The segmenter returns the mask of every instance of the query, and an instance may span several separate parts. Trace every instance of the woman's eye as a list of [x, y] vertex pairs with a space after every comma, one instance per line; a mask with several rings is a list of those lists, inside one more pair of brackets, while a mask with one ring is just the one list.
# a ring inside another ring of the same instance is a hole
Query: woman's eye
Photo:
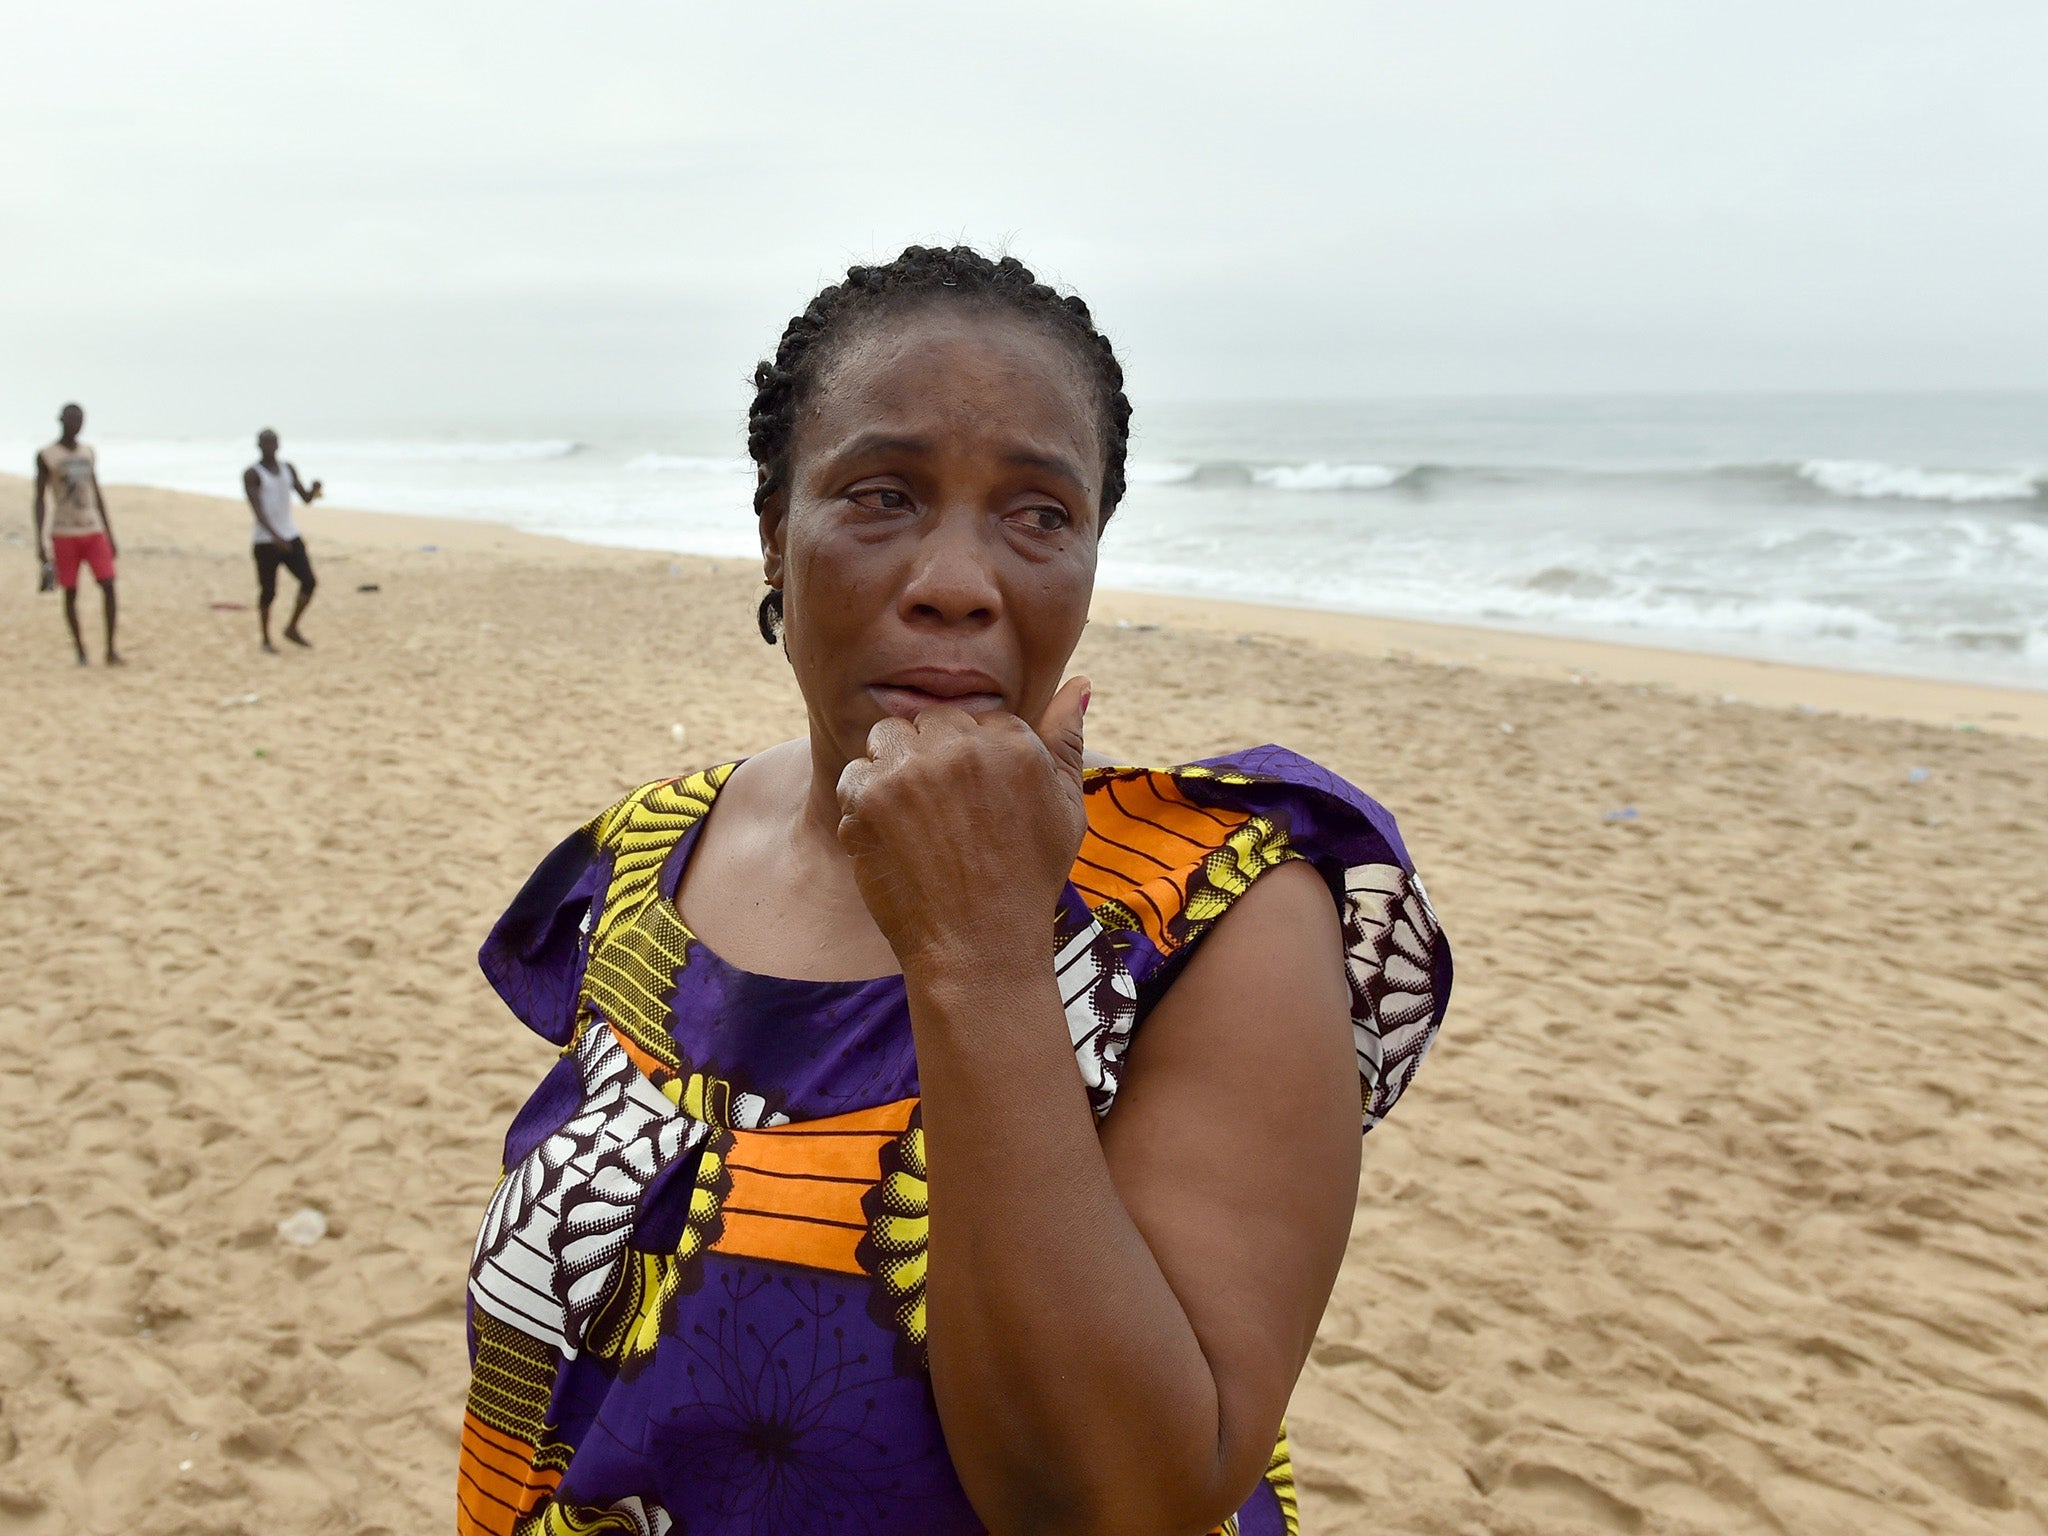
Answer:
[[900, 510], [910, 506], [910, 498], [905, 492], [891, 487], [862, 487], [851, 492], [851, 498], [860, 504], [873, 510]]
[[1057, 532], [1069, 525], [1071, 518], [1064, 508], [1053, 506], [1038, 506], [1024, 509], [1018, 514], [1034, 531], [1048, 533]]

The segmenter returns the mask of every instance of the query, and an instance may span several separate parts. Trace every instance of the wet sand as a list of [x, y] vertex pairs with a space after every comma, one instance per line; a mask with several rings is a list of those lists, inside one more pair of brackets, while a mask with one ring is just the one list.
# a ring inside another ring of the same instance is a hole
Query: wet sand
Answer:
[[[1439, 1049], [1368, 1149], [1351, 1255], [1290, 1416], [1308, 1532], [2048, 1532], [2048, 1064], [2048, 698], [1475, 631], [1105, 593], [1079, 662], [1096, 682], [1092, 746], [1133, 760], [1174, 760], [1272, 739], [1329, 762], [1396, 810], [1457, 950], [1461, 979]], [[462, 1274], [507, 1119], [552, 1059], [490, 996], [471, 959], [490, 921], [552, 842], [632, 783], [761, 748], [801, 725], [786, 667], [752, 630], [759, 575], [734, 563], [593, 549], [472, 525], [312, 509], [302, 519], [322, 580], [306, 653], [258, 653], [245, 511], [210, 499], [118, 488], [126, 670], [73, 667], [55, 598], [34, 596], [23, 482], [0, 476], [6, 679], [0, 734], [0, 1532], [422, 1532], [448, 1528], [463, 1367]], [[305, 1206], [325, 1213], [326, 1236], [299, 1247], [277, 1225]]]

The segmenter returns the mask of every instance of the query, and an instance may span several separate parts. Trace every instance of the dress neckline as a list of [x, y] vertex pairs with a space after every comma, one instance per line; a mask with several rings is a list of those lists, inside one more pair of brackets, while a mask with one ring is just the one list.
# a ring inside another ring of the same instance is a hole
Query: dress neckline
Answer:
[[794, 978], [750, 970], [727, 959], [698, 935], [682, 912], [678, 897], [692, 851], [711, 815], [723, 787], [748, 759], [740, 759], [728, 765], [722, 776], [715, 768], [704, 775], [709, 781], [705, 809], [683, 833], [665, 859], [657, 884], [657, 893], [692, 948], [698, 949], [733, 974], [780, 988], [800, 988], [851, 993], [892, 983], [900, 986], [904, 980], [900, 971], [872, 977], [849, 979]]
[[[690, 824], [665, 859], [657, 883], [657, 893], [690, 945], [700, 951], [731, 973], [781, 988], [804, 988], [850, 992], [893, 984], [900, 987], [904, 979], [900, 970], [878, 976], [853, 979], [794, 978], [750, 970], [727, 959], [698, 935], [683, 915], [678, 897], [689, 859], [725, 785], [750, 759], [744, 758], [703, 770], [705, 810]], [[1083, 769], [1084, 793], [1097, 778], [1131, 770], [1121, 765], [1102, 765]], [[1073, 896], [1074, 888], [1070, 879], [1064, 888], [1068, 896]]]

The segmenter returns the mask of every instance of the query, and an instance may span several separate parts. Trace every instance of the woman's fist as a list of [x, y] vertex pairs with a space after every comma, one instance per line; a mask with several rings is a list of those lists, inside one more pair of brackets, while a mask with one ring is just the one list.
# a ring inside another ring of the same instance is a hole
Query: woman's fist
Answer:
[[1063, 685], [1035, 726], [1002, 711], [978, 716], [947, 706], [926, 710], [913, 721], [887, 717], [870, 730], [866, 756], [849, 762], [839, 779], [840, 841], [852, 858], [863, 898], [907, 974], [1021, 943], [1050, 943], [1050, 923], [1087, 826], [1082, 789], [1083, 721], [1090, 690], [1084, 678]]

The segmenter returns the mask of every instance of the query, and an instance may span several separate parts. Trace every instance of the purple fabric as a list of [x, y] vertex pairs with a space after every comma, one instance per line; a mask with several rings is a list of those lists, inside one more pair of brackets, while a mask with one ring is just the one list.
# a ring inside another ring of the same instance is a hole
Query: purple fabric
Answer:
[[[580, 1321], [604, 1312], [587, 1287], [619, 1285], [628, 1265], [669, 1264], [674, 1283], [640, 1354], [543, 1347], [553, 1376], [519, 1379], [548, 1402], [537, 1462], [573, 1450], [555, 1496], [565, 1506], [604, 1510], [636, 1498], [669, 1536], [762, 1536], [814, 1532], [968, 1536], [981, 1530], [949, 1460], [920, 1346], [899, 1327], [901, 1297], [883, 1289], [872, 1245], [880, 1228], [861, 1227], [860, 1274], [809, 1268], [720, 1249], [727, 1207], [754, 1221], [727, 1196], [739, 1133], [678, 1116], [686, 1084], [605, 1043], [613, 1026], [583, 990], [589, 938], [613, 876], [613, 858], [595, 840], [602, 817], [560, 845], [534, 873], [482, 947], [481, 968], [515, 1014], [545, 1039], [577, 1048], [559, 1060], [512, 1122], [504, 1148], [513, 1203], [488, 1254], [472, 1270], [471, 1356], [479, 1355], [479, 1312], [491, 1296], [528, 1295], [517, 1318], [502, 1307], [493, 1317], [538, 1338], [548, 1285]], [[735, 968], [692, 937], [680, 965], [649, 980], [684, 1072], [722, 1080], [771, 1125], [828, 1120], [914, 1101], [920, 1091], [913, 1036], [901, 977], [823, 984], [758, 975]], [[1386, 809], [1312, 762], [1273, 746], [1210, 759], [1175, 783], [1195, 804], [1270, 818], [1345, 903], [1349, 875], [1372, 867], [1430, 932], [1433, 997], [1411, 990], [1399, 1080], [1379, 1074], [1383, 1102], [1397, 1097], [1445, 1010], [1451, 964], [1421, 897], [1384, 866], [1414, 867]], [[1137, 1028], [1201, 939], [1198, 929], [1170, 955], [1128, 926], [1087, 936], [1094, 915], [1070, 883], [1047, 950], [1079, 938], [1102, 963], [1089, 982]], [[861, 1134], [868, 1164], [862, 1221], [878, 1222], [880, 1192], [907, 1136], [831, 1129], [789, 1136], [785, 1149]], [[1240, 1512], [1241, 1536], [1285, 1536], [1276, 1488], [1264, 1482]], [[672, 902], [702, 821], [683, 832], [660, 866], [658, 891]], [[528, 1369], [500, 1354], [471, 1411], [503, 1413], [503, 1373]], [[858, 1185], [835, 1163], [831, 1172], [778, 1174], [742, 1167], [743, 1176]], [[1355, 997], [1392, 961], [1384, 945], [1352, 972]], [[694, 1198], [716, 1212], [700, 1230]], [[617, 1230], [623, 1247], [603, 1250], [603, 1234]]]
[[562, 1127], [576, 1110], [582, 1100], [583, 1088], [575, 1062], [567, 1057], [559, 1060], [515, 1116], [506, 1135], [503, 1151], [503, 1165], [510, 1168], [523, 1160], [549, 1136]]
[[678, 976], [673, 1007], [678, 1018], [692, 1021], [685, 1049], [694, 1065], [764, 1095], [776, 1109], [794, 1120], [821, 1119], [917, 1095], [917, 1069], [900, 976], [855, 983], [816, 983], [767, 977], [740, 971], [699, 943]]
[[866, 1281], [753, 1262], [730, 1263], [713, 1255], [687, 1319], [632, 1382], [610, 1384], [559, 1490], [561, 1499], [600, 1505], [636, 1491], [653, 1496], [685, 1531], [786, 1536], [833, 1532], [871, 1532], [879, 1536], [946, 1536], [981, 1530], [947, 1458], [928, 1379], [895, 1372], [892, 1337], [868, 1317]]
[[[1264, 745], [1202, 761], [1194, 766], [1236, 771], [1272, 781], [1266, 785], [1231, 786], [1233, 793], [1225, 795], [1198, 778], [1182, 781], [1192, 798], [1233, 806], [1256, 800], [1262, 809], [1269, 805], [1291, 805], [1307, 810], [1307, 825], [1299, 828], [1295, 841], [1319, 861], [1334, 851], [1324, 845], [1324, 838], [1356, 845], [1357, 834], [1346, 836], [1346, 824], [1362, 815], [1370, 829], [1392, 854], [1392, 861], [1413, 872], [1414, 865], [1401, 838], [1394, 817], [1380, 803], [1313, 761], [1278, 745]], [[1336, 804], [1318, 806], [1315, 799], [1298, 794], [1305, 788]]]
[[567, 1044], [573, 1033], [577, 1000], [586, 959], [581, 930], [586, 921], [595, 922], [612, 861], [598, 851], [589, 826], [559, 844], [534, 872], [488, 936], [479, 954], [480, 969], [514, 1014], [530, 1028], [554, 1044]]

